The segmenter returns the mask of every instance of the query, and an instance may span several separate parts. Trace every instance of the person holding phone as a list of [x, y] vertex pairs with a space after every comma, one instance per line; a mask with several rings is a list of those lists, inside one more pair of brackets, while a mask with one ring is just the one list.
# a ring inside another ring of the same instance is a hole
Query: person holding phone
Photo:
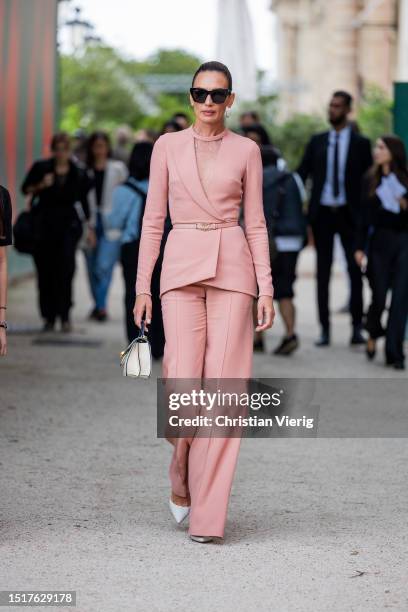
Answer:
[[[372, 293], [372, 299], [367, 315], [366, 327], [369, 333], [366, 349], [367, 356], [370, 360], [375, 357], [377, 338], [386, 335], [385, 352], [386, 364], [400, 370], [405, 369], [405, 360], [403, 348], [408, 312], [408, 171], [406, 151], [403, 141], [395, 135], [385, 135], [377, 140], [374, 150], [374, 165], [363, 179], [361, 202], [356, 240], [355, 259], [359, 266], [363, 268], [367, 253], [367, 273]], [[382, 325], [382, 316], [384, 312], [389, 289], [393, 292], [386, 329]]]

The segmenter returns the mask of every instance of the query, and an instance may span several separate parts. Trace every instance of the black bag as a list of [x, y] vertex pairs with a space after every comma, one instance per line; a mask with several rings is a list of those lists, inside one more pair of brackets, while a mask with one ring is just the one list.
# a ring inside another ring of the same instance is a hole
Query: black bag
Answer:
[[14, 246], [17, 251], [24, 254], [34, 254], [35, 246], [35, 232], [34, 227], [33, 210], [28, 211], [24, 211], [19, 214], [13, 226]]
[[[289, 174], [284, 171], [274, 182], [272, 186], [270, 184], [268, 192], [265, 183], [264, 186], [264, 208], [266, 224], [268, 233], [269, 253], [271, 263], [274, 262], [278, 254], [278, 250], [276, 244], [276, 226], [279, 213], [284, 202], [286, 193], [284, 184]], [[273, 202], [272, 208], [267, 209], [266, 202]]]
[[299, 235], [306, 239], [306, 219], [303, 213], [303, 205], [300, 191], [293, 174], [285, 171], [281, 171], [274, 167], [269, 167], [264, 170], [263, 193], [264, 211], [268, 232], [271, 262], [275, 259], [278, 253], [275, 238], [277, 236], [282, 236]]
[[278, 254], [278, 252], [275, 238], [273, 233], [273, 229], [267, 223], [268, 237], [269, 252], [270, 262], [274, 262]]

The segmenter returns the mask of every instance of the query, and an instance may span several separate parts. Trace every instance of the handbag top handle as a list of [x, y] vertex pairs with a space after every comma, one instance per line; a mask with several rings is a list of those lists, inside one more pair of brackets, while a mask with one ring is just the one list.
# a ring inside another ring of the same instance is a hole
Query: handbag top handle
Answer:
[[140, 331], [138, 336], [138, 340], [140, 339], [142, 340], [147, 339], [145, 327], [145, 322], [142, 318], [141, 322], [141, 326]]

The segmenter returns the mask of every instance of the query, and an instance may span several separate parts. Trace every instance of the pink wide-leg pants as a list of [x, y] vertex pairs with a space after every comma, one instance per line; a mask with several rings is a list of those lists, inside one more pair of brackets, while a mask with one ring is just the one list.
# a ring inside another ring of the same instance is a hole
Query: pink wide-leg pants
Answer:
[[[161, 302], [166, 343], [163, 358], [163, 378], [250, 378], [252, 374], [253, 352], [253, 296], [242, 292], [225, 290], [200, 283], [196, 283], [164, 292]], [[184, 497], [191, 496], [189, 534], [198, 535], [223, 537], [227, 515], [228, 504], [241, 441], [240, 437], [223, 438], [219, 437], [195, 437], [191, 438], [178, 438], [175, 442], [169, 473], [172, 489], [175, 494]]]

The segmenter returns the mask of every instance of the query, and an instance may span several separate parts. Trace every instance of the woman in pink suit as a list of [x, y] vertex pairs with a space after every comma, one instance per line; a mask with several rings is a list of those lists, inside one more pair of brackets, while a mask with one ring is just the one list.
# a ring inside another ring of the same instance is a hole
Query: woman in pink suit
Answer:
[[[225, 114], [234, 102], [231, 74], [226, 66], [218, 62], [207, 62], [199, 67], [193, 78], [190, 99], [196, 118], [193, 125], [181, 131], [162, 135], [155, 143], [151, 161], [150, 180], [142, 228], [136, 284], [135, 321], [139, 328], [144, 315], [147, 329], [151, 321], [151, 276], [159, 251], [168, 204], [173, 227], [169, 234], [165, 248], [160, 283], [160, 293], [166, 342], [163, 359], [163, 378], [199, 379], [204, 378], [251, 378], [252, 372], [254, 326], [252, 316], [253, 300], [257, 297], [258, 331], [270, 328], [274, 321], [273, 292], [267, 232], [262, 199], [262, 163], [259, 147], [251, 140], [229, 130], [224, 123]], [[241, 438], [205, 437], [176, 438], [169, 472], [172, 489], [169, 507], [178, 523], [190, 514], [189, 535], [194, 541], [207, 542], [216, 537], [223, 538], [228, 504]], [[245, 230], [237, 222], [243, 205]]]

